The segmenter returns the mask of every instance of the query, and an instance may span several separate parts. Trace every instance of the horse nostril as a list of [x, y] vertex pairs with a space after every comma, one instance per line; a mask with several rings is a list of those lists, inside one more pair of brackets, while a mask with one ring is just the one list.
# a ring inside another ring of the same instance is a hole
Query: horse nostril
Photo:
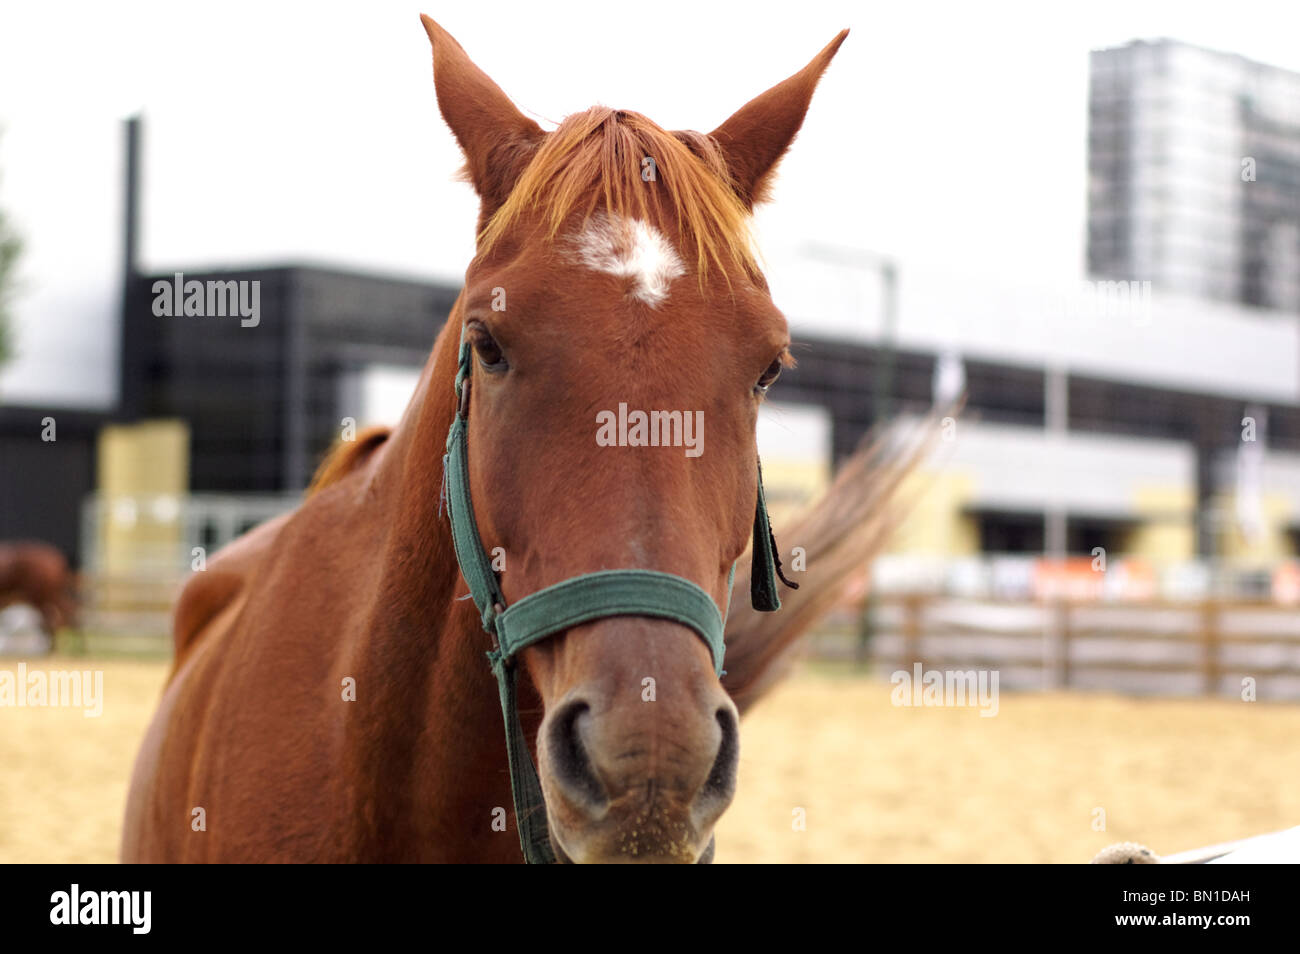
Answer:
[[721, 731], [721, 740], [711, 771], [697, 797], [697, 807], [718, 804], [723, 807], [730, 802], [735, 792], [739, 751], [738, 730], [735, 712], [732, 707], [719, 707], [715, 716]]
[[548, 731], [548, 744], [553, 779], [564, 787], [571, 798], [587, 803], [591, 807], [601, 807], [607, 800], [607, 793], [593, 770], [590, 758], [581, 738], [580, 721], [589, 713], [590, 707], [585, 701], [575, 700], [565, 704], [552, 718]]

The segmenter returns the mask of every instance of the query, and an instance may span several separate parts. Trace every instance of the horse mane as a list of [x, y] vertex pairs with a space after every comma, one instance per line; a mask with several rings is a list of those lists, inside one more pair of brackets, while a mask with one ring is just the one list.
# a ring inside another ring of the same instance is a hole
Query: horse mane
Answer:
[[[712, 262], [725, 274], [730, 263], [753, 277], [759, 274], [753, 251], [749, 211], [738, 194], [721, 148], [715, 139], [693, 131], [668, 132], [640, 113], [597, 106], [566, 118], [539, 146], [505, 202], [491, 216], [479, 235], [480, 254], [487, 254], [526, 212], [540, 213], [551, 241], [573, 213], [580, 212], [585, 222], [602, 202], [607, 213], [639, 218], [661, 226], [671, 220], [686, 249], [694, 251], [701, 284]], [[654, 166], [642, 164], [649, 157]]]
[[390, 436], [391, 429], [385, 426], [373, 426], [363, 430], [353, 441], [337, 441], [324, 458], [313, 477], [305, 493], [308, 498], [337, 482], [350, 473], [368, 457], [370, 453]]

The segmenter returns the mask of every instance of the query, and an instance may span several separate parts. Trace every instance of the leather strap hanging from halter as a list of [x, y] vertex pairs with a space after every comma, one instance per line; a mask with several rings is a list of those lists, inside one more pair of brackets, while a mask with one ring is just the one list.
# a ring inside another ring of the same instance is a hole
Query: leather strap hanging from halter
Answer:
[[[641, 616], [671, 620], [694, 630], [709, 647], [716, 674], [723, 675], [724, 619], [710, 595], [694, 582], [672, 574], [640, 569], [607, 570], [580, 575], [545, 588], [508, 605], [478, 531], [471, 496], [468, 469], [468, 436], [472, 351], [462, 329], [455, 389], [459, 405], [446, 441], [443, 487], [458, 564], [494, 646], [487, 656], [497, 680], [505, 728], [516, 821], [525, 858], [528, 863], [552, 863], [556, 860], [550, 843], [543, 794], [518, 713], [516, 656], [523, 648], [577, 625], [613, 616]], [[757, 611], [775, 611], [781, 606], [775, 583], [781, 569], [767, 511], [759, 467], [751, 575], [751, 601]], [[734, 573], [734, 564], [728, 582], [728, 605]]]

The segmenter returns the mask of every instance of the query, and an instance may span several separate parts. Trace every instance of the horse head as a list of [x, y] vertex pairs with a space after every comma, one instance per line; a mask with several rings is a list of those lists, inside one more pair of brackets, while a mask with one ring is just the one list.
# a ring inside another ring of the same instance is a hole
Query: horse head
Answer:
[[[477, 250], [450, 323], [461, 339], [467, 501], [505, 606], [567, 580], [607, 570], [657, 571], [695, 584], [725, 619], [735, 565], [750, 544], [760, 490], [755, 435], [758, 407], [788, 359], [789, 331], [754, 258], [748, 229], [753, 208], [767, 193], [776, 166], [803, 122], [813, 90], [846, 34], [842, 32], [801, 71], [751, 101], [709, 134], [666, 130], [637, 112], [598, 107], [570, 116], [549, 133], [525, 116], [445, 31], [426, 16], [439, 108], [465, 154], [465, 176], [481, 198]], [[720, 683], [716, 658], [696, 628], [660, 614], [579, 619], [520, 650], [516, 661], [545, 709], [535, 747], [550, 843], [560, 860], [696, 862], [710, 853], [714, 825], [734, 795], [739, 748], [736, 708]]]

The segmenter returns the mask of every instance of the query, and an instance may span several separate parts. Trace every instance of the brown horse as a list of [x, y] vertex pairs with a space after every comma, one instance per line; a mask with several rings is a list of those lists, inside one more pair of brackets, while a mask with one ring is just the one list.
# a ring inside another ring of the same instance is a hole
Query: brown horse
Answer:
[[[478, 250], [401, 423], [332, 459], [302, 507], [231, 544], [186, 586], [176, 609], [176, 667], [136, 762], [121, 850], [126, 861], [520, 861], [501, 713], [480, 616], [460, 575], [442, 497], [444, 444], [457, 407], [453, 385], [462, 333], [472, 348], [468, 457], [474, 516], [509, 603], [570, 577], [606, 568], [656, 569], [694, 581], [727, 610], [730, 570], [746, 549], [754, 516], [757, 406], [787, 359], [788, 330], [750, 253], [748, 219], [802, 122], [815, 86], [846, 35], [841, 33], [801, 71], [748, 103], [712, 133], [668, 132], [636, 113], [598, 107], [570, 117], [549, 133], [524, 116], [445, 31], [423, 17], [432, 46], [438, 106], [466, 155], [465, 175], [481, 197]], [[754, 698], [826, 585], [784, 594], [793, 623], [773, 629], [736, 598], [730, 610], [725, 688], [700, 637], [676, 622], [624, 615], [578, 625], [522, 651], [520, 709], [540, 775], [552, 845], [561, 860], [697, 862], [709, 852], [714, 824], [733, 796], [738, 748], [736, 700]], [[599, 438], [601, 414], [680, 409], [683, 420], [703, 420], [692, 447]], [[849, 546], [853, 524], [813, 527], [826, 541], [826, 580], [838, 579], [882, 532], [876, 524]], [[890, 471], [855, 500], [870, 508], [887, 499], [901, 472]]]
[[75, 576], [70, 570], [63, 554], [53, 546], [42, 542], [24, 541], [0, 543], [0, 609], [15, 603], [29, 604], [39, 612], [45, 630], [52, 639], [60, 628], [76, 624], [77, 614]]

